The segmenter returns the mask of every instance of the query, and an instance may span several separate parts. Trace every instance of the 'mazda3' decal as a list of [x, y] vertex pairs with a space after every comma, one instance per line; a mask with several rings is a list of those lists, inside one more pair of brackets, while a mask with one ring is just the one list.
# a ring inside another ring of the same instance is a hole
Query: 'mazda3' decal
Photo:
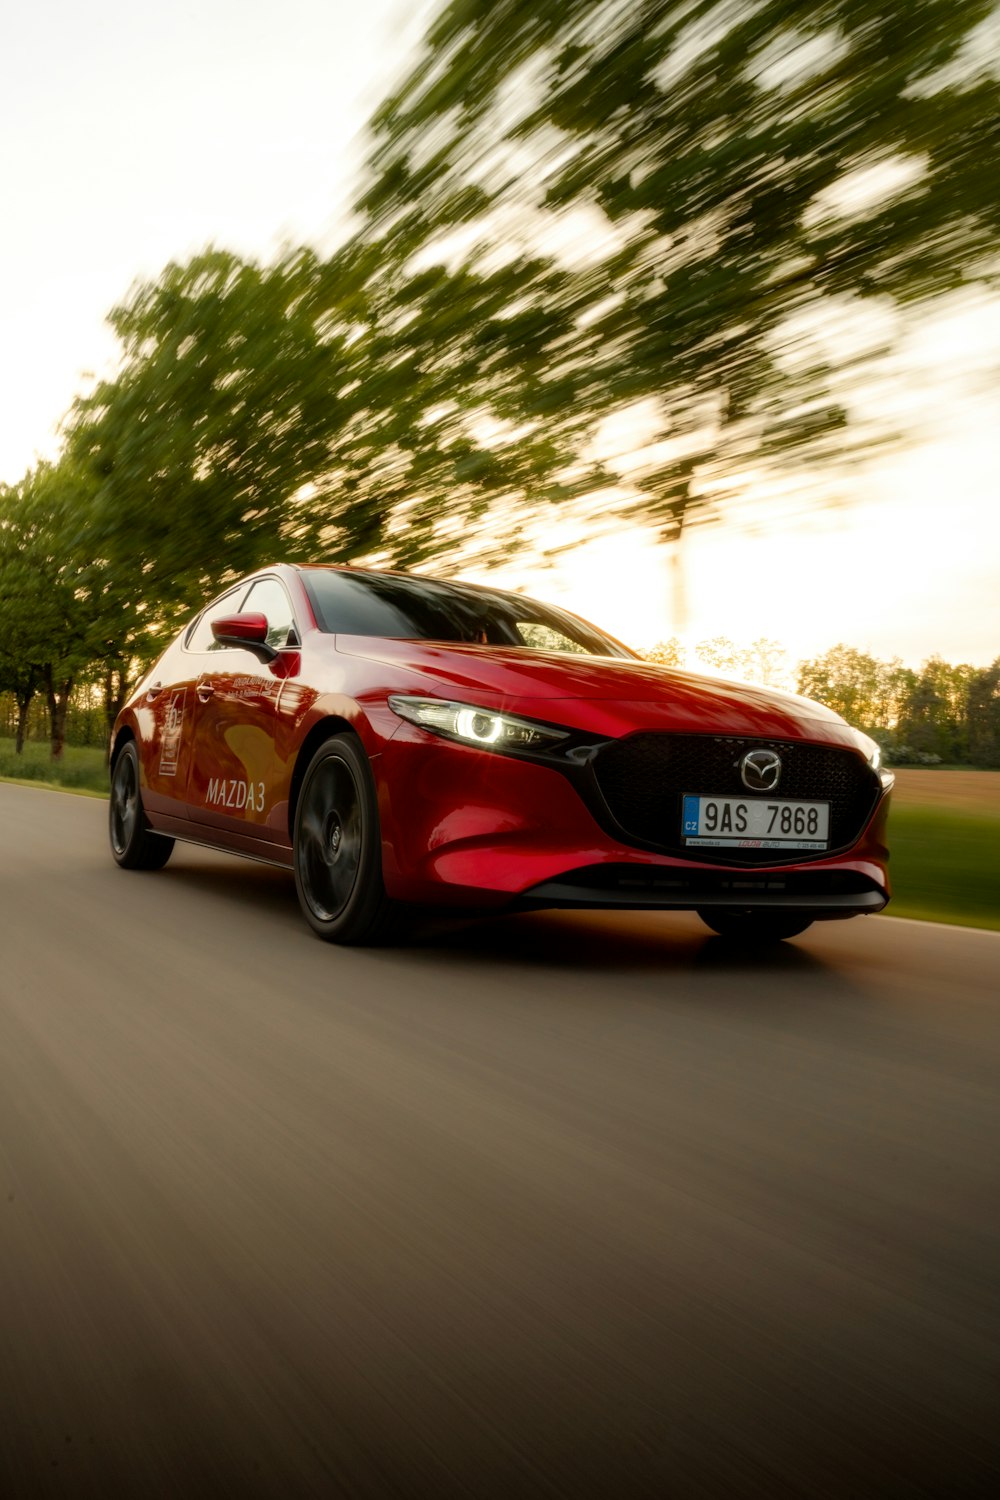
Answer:
[[209, 805], [256, 812], [263, 812], [265, 804], [265, 785], [263, 781], [248, 781], [237, 778], [212, 778], [208, 784], [206, 800]]

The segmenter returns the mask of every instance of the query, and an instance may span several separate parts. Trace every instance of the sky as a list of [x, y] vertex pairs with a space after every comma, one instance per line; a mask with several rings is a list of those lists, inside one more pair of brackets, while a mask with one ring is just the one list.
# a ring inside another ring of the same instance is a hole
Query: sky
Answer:
[[[166, 5], [145, 0], [35, 0], [6, 10], [0, 66], [0, 340], [0, 481], [14, 482], [37, 458], [57, 452], [57, 424], [91, 374], [108, 370], [116, 349], [103, 317], [133, 284], [211, 243], [265, 258], [289, 240], [331, 249], [340, 232], [361, 161], [363, 124], [404, 65], [434, 5], [396, 0], [214, 0]], [[960, 299], [919, 316], [867, 398], [890, 403], [911, 433], [907, 446], [852, 482], [835, 510], [771, 513], [762, 504], [734, 508], [732, 522], [693, 530], [684, 548], [688, 641], [726, 635], [743, 645], [762, 636], [783, 641], [793, 659], [817, 654], [839, 641], [917, 665], [931, 654], [986, 665], [1000, 653], [1000, 302]], [[545, 568], [527, 555], [510, 559], [501, 581], [571, 607], [640, 648], [673, 635], [669, 558], [650, 532], [624, 527], [589, 541], [567, 528], [544, 536], [559, 561]]]

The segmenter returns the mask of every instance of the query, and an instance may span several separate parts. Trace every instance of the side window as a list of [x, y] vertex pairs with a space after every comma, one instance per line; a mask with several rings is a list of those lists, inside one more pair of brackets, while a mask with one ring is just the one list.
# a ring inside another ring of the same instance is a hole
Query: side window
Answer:
[[585, 647], [551, 626], [531, 621], [518, 621], [516, 627], [524, 645], [532, 649], [577, 654], [588, 654]]
[[288, 597], [282, 584], [275, 578], [266, 578], [254, 583], [242, 604], [240, 612], [255, 612], [265, 614], [268, 624], [267, 643], [277, 650], [287, 644], [289, 631], [295, 622]]
[[191, 629], [185, 642], [187, 650], [194, 652], [216, 651], [226, 649], [216, 642], [211, 631], [213, 620], [238, 612], [241, 589], [234, 589], [206, 609]]

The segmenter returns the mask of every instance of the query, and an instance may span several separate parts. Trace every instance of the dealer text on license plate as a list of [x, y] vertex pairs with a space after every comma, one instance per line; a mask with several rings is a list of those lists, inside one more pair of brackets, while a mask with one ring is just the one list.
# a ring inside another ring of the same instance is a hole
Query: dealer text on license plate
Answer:
[[682, 830], [686, 846], [826, 850], [829, 838], [829, 803], [757, 798], [747, 799], [688, 794], [683, 797]]

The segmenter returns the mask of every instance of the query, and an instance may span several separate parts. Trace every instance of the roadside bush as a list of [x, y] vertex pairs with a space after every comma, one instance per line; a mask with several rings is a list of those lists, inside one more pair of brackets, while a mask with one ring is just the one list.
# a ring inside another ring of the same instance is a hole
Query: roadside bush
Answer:
[[107, 793], [108, 789], [108, 771], [104, 749], [96, 747], [66, 746], [62, 760], [53, 761], [47, 742], [27, 742], [21, 755], [16, 754], [14, 740], [0, 738], [0, 777], [54, 784], [64, 787]]

